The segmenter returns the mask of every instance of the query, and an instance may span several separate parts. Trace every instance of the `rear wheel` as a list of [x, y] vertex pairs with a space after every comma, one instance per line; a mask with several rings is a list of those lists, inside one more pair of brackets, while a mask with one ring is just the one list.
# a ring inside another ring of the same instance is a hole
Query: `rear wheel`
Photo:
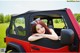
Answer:
[[15, 48], [9, 47], [7, 48], [5, 53], [19, 53]]
[[6, 51], [6, 53], [20, 53], [17, 51], [13, 50], [10, 50]]
[[15, 51], [11, 50], [9, 50], [5, 53], [15, 53]]
[[12, 43], [9, 43], [6, 48], [6, 52], [4, 53], [22, 53], [26, 51], [20, 46], [20, 45]]

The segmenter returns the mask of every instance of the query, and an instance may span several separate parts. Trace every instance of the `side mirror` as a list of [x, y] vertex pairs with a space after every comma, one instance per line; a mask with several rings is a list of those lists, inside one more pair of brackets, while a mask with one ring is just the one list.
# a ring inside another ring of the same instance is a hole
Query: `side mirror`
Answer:
[[64, 45], [68, 45], [73, 43], [74, 39], [74, 31], [71, 29], [62, 29], [61, 32], [61, 44]]

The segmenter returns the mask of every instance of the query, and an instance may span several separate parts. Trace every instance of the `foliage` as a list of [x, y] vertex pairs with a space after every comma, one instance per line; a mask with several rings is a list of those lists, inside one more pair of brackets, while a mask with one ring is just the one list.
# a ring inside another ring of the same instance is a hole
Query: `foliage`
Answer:
[[25, 19], [23, 18], [18, 18], [14, 21], [19, 24], [24, 24]]
[[10, 21], [11, 17], [11, 15], [6, 15], [4, 20], [5, 22], [6, 23]]
[[1, 12], [0, 15], [0, 23], [4, 23], [4, 16]]
[[75, 17], [78, 22], [80, 22], [80, 14], [74, 14]]
[[6, 15], [4, 16], [1, 12], [0, 15], [0, 23], [5, 23], [10, 22], [11, 16], [12, 15]]
[[63, 19], [54, 19], [54, 22], [57, 23], [63, 23]]

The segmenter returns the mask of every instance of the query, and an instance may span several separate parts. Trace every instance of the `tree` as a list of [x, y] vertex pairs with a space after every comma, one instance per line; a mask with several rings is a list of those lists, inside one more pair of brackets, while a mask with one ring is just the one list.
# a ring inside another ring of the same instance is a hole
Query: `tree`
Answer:
[[74, 14], [75, 17], [78, 22], [80, 22], [80, 14]]
[[54, 21], [55, 23], [59, 23], [59, 20], [55, 19]]
[[6, 15], [4, 21], [6, 22], [4, 23], [10, 22], [11, 19], [11, 15]]
[[4, 16], [1, 12], [0, 15], [0, 23], [4, 23]]

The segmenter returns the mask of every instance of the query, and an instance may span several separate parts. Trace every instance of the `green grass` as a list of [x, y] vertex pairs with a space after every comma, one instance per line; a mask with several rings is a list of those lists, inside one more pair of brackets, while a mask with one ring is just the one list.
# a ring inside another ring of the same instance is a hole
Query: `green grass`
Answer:
[[6, 36], [6, 30], [9, 24], [10, 23], [4, 23], [0, 24], [0, 48], [5, 48], [6, 47], [6, 43], [4, 43], [4, 39]]

